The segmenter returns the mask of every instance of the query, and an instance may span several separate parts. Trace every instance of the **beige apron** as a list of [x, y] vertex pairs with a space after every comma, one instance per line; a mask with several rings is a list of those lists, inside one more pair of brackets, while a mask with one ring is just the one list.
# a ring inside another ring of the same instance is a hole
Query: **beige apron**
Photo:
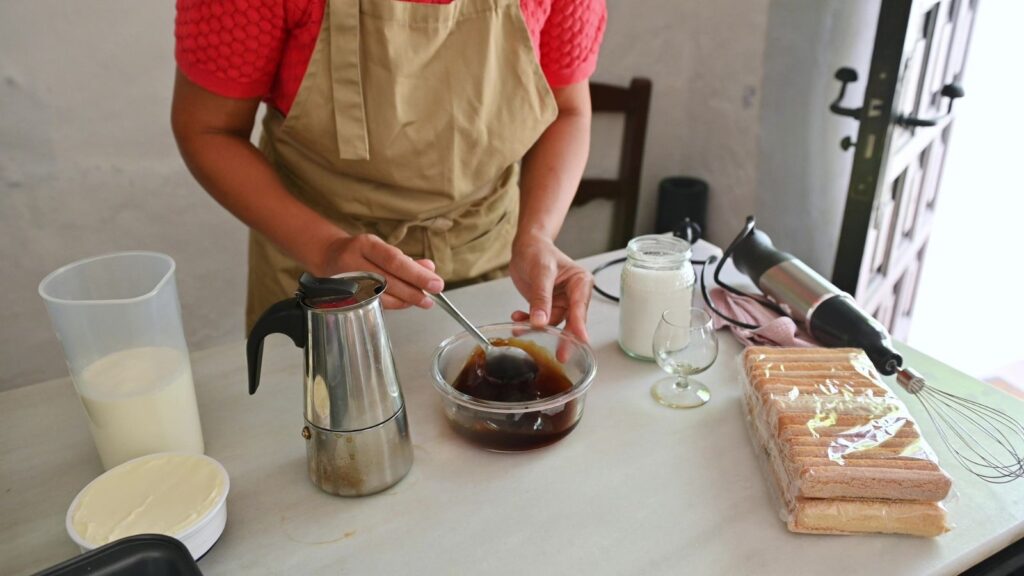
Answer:
[[[555, 117], [558, 109], [534, 54], [518, 0], [458, 0], [442, 5], [389, 0], [328, 0], [318, 41], [288, 117], [270, 109], [265, 118], [261, 148], [292, 194], [351, 234], [374, 233], [412, 257], [434, 259], [438, 273], [450, 284], [487, 276], [507, 267], [518, 216], [518, 162]], [[256, 231], [250, 234], [247, 326], [271, 304], [294, 293], [302, 268]]]

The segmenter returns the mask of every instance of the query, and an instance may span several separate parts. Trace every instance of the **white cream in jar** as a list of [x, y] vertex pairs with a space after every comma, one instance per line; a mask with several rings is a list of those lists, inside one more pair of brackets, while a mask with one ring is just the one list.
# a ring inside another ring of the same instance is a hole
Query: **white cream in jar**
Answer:
[[627, 259], [621, 274], [619, 345], [629, 356], [645, 360], [653, 360], [653, 335], [663, 312], [670, 308], [681, 306], [688, 309], [692, 304], [695, 274], [690, 261], [691, 248], [689, 243], [673, 236], [661, 235], [646, 235], [633, 238], [627, 246]]
[[168, 453], [151, 455], [124, 463], [106, 472], [84, 488], [72, 505], [68, 519], [69, 526], [83, 543], [91, 547], [96, 547], [133, 534], [152, 533], [180, 536], [201, 522], [223, 504], [228, 488], [227, 473], [216, 461], [201, 455]]

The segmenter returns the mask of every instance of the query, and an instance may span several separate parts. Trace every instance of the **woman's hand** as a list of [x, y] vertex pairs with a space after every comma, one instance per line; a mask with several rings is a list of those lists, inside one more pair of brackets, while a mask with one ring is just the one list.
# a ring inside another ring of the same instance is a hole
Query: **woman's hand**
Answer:
[[383, 275], [387, 281], [387, 289], [381, 300], [385, 309], [400, 309], [416, 306], [426, 309], [432, 307], [433, 301], [423, 292], [438, 293], [443, 290], [444, 282], [435, 272], [435, 264], [429, 259], [414, 260], [395, 247], [388, 244], [373, 234], [360, 234], [353, 236], [345, 235], [330, 243], [322, 269], [318, 274], [326, 276], [351, 271], [367, 271]]
[[591, 108], [588, 82], [580, 82], [553, 90], [559, 114], [530, 150], [523, 161], [520, 185], [520, 208], [517, 233], [513, 246], [510, 274], [517, 288], [529, 303], [529, 312], [517, 311], [511, 317], [516, 321], [525, 321], [528, 317], [535, 327], [566, 322], [565, 330], [587, 342], [586, 319], [593, 282], [592, 275], [571, 260], [554, 243], [580, 181], [587, 158], [591, 117]]
[[578, 265], [554, 245], [553, 241], [541, 236], [528, 236], [516, 238], [510, 268], [510, 275], [517, 289], [526, 299], [529, 305], [529, 312], [519, 310], [512, 313], [512, 320], [519, 322], [529, 320], [532, 326], [558, 325], [565, 320], [565, 330], [585, 342], [589, 340], [586, 328], [586, 319], [593, 286], [593, 277], [589, 272]]

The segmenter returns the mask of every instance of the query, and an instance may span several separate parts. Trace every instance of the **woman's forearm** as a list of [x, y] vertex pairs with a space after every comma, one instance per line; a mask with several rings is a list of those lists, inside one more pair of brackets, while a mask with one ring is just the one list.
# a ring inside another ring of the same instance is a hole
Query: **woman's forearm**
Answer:
[[328, 246], [345, 232], [293, 197], [285, 188], [263, 155], [247, 141], [233, 136], [208, 134], [182, 144], [182, 155], [191, 171], [202, 186], [223, 206], [248, 226], [260, 232], [305, 268], [318, 274], [326, 274]]
[[[264, 235], [307, 269], [320, 275], [327, 272], [329, 247], [341, 237], [347, 236], [345, 232], [298, 200], [288, 192], [267, 160], [248, 140], [258, 101], [218, 102], [219, 108], [211, 108], [206, 100], [214, 97], [178, 74], [172, 113], [172, 126], [182, 157], [195, 178], [212, 197], [243, 222]], [[216, 118], [202, 117], [212, 109]]]
[[554, 90], [559, 109], [558, 117], [544, 132], [523, 160], [521, 183], [521, 202], [517, 240], [531, 237], [539, 237], [553, 241], [560, 230], [582, 177], [588, 155], [590, 139], [591, 113], [588, 82], [582, 82]]

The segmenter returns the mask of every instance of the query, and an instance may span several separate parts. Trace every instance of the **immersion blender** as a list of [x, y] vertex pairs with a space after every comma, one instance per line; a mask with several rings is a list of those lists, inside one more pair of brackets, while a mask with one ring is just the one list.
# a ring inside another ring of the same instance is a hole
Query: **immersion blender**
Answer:
[[858, 347], [863, 349], [877, 369], [884, 375], [894, 375], [902, 366], [902, 357], [893, 347], [891, 336], [879, 322], [861, 310], [850, 295], [840, 290], [804, 263], [789, 253], [778, 250], [766, 233], [751, 226], [748, 233], [744, 230], [745, 236], [737, 239], [732, 254], [734, 264], [739, 271], [746, 275], [767, 295], [773, 299], [794, 319], [804, 324], [809, 334], [826, 347]]

